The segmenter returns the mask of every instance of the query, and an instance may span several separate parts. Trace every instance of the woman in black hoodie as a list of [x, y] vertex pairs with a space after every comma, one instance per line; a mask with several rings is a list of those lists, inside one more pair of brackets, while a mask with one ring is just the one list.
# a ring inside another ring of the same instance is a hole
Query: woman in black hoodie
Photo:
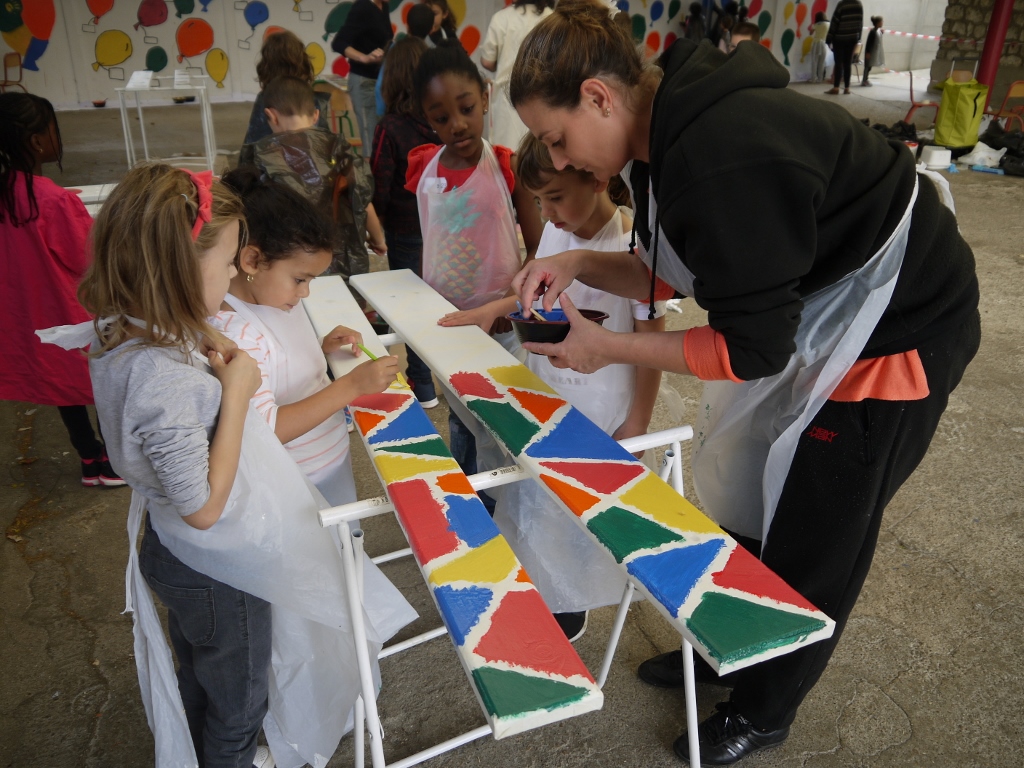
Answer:
[[[825, 669], [869, 570], [884, 508], [924, 456], [948, 399], [981, 341], [977, 282], [972, 254], [932, 179], [917, 174], [912, 153], [861, 124], [843, 109], [787, 90], [788, 72], [760, 45], [741, 45], [728, 56], [708, 45], [679, 41], [662, 56], [659, 69], [646, 67], [632, 40], [595, 0], [563, 0], [523, 43], [511, 77], [510, 99], [529, 129], [547, 144], [556, 167], [571, 165], [605, 179], [620, 173], [629, 178], [635, 205], [635, 238], [641, 256], [573, 251], [528, 264], [513, 283], [525, 307], [541, 296], [548, 309], [573, 279], [624, 297], [646, 298], [654, 288], [652, 272], [708, 311], [708, 326], [644, 336], [612, 333], [581, 318], [564, 295], [560, 302], [573, 322], [570, 336], [559, 345], [526, 344], [558, 366], [589, 373], [611, 363], [623, 363], [694, 375], [706, 382], [693, 456], [694, 481], [704, 510], [810, 601], [837, 621], [834, 637], [730, 675], [731, 699], [698, 728], [702, 762], [724, 765], [785, 740], [800, 704]], [[682, 654], [677, 650], [641, 664], [640, 678], [663, 687], [682, 686]], [[675, 741], [676, 754], [689, 760], [686, 734]], [[734, 214], [738, 194], [746, 200], [744, 215]], [[697, 680], [715, 676], [705, 667]]]

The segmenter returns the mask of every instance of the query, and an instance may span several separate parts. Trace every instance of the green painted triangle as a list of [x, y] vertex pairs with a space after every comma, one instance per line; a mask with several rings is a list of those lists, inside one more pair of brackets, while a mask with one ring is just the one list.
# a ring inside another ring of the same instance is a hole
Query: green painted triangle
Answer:
[[793, 643], [825, 626], [824, 621], [805, 615], [777, 609], [718, 592], [707, 592], [687, 622], [688, 629], [720, 663], [733, 663]]
[[485, 666], [472, 671], [473, 677], [485, 707], [491, 715], [502, 718], [525, 714], [543, 709], [552, 711], [582, 699], [589, 693], [588, 689], [548, 678], [528, 676], [515, 671], [503, 670]]
[[617, 562], [621, 563], [628, 556], [634, 552], [641, 550], [656, 548], [670, 542], [682, 542], [684, 538], [656, 523], [623, 509], [613, 506], [597, 515], [587, 522], [587, 526], [602, 543], [614, 556]]
[[511, 405], [504, 402], [493, 402], [481, 399], [468, 401], [467, 406], [477, 414], [484, 423], [496, 434], [513, 456], [519, 455], [532, 438], [540, 431], [540, 426], [524, 416]]
[[374, 450], [409, 454], [416, 455], [429, 455], [447, 457], [451, 456], [448, 448], [444, 442], [440, 437], [432, 437], [428, 439], [416, 442], [385, 446], [374, 446]]

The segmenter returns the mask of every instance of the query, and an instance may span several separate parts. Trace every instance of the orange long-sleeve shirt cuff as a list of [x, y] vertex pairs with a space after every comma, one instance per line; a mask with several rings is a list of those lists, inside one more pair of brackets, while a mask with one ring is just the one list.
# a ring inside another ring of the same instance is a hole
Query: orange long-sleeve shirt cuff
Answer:
[[707, 325], [688, 329], [684, 336], [683, 351], [687, 365], [692, 373], [700, 380], [728, 380], [738, 383], [744, 381], [735, 376], [731, 369], [728, 349], [723, 335]]

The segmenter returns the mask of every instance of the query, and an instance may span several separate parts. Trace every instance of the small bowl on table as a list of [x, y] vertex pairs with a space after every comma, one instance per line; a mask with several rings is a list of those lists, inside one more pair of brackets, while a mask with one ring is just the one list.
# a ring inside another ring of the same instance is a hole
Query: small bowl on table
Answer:
[[[528, 318], [524, 318], [521, 311], [511, 313], [506, 316], [511, 322], [520, 343], [530, 342], [551, 343], [558, 343], [565, 340], [570, 330], [570, 324], [565, 315], [564, 311], [560, 309], [554, 309], [543, 313], [546, 321], [538, 320], [535, 313], [531, 313]], [[583, 317], [600, 325], [610, 316], [606, 313], [598, 310], [582, 309], [578, 310]]]

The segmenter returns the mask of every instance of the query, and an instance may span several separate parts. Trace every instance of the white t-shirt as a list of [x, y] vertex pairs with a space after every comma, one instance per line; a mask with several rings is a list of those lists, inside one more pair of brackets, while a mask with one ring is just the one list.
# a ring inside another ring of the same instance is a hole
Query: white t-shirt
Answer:
[[[229, 294], [224, 300], [238, 311], [220, 311], [213, 320], [214, 325], [255, 359], [260, 369], [263, 383], [253, 398], [253, 405], [274, 430], [278, 408], [306, 399], [330, 385], [325, 358], [312, 325], [303, 309], [299, 307], [287, 312], [276, 308], [247, 304]], [[349, 439], [343, 412], [338, 412], [308, 432], [285, 444], [291, 456], [308, 477], [343, 460], [349, 453]]]

